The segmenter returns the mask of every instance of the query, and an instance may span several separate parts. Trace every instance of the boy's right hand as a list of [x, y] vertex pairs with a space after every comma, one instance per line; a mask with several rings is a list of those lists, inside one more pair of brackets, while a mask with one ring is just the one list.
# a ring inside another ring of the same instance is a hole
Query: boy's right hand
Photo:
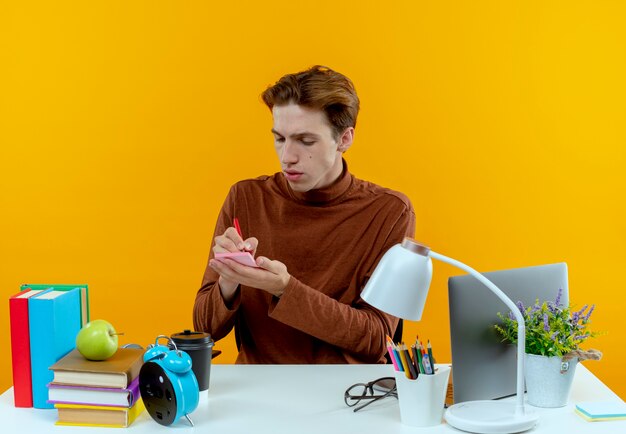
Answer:
[[[221, 235], [215, 237], [215, 244], [212, 249], [214, 254], [216, 253], [249, 251], [254, 257], [258, 245], [258, 241], [254, 236], [244, 240], [240, 237], [237, 231], [234, 227], [230, 227]], [[224, 299], [227, 303], [231, 302], [235, 297], [236, 292], [240, 282], [231, 281], [224, 278], [220, 273], [219, 283], [220, 291]]]

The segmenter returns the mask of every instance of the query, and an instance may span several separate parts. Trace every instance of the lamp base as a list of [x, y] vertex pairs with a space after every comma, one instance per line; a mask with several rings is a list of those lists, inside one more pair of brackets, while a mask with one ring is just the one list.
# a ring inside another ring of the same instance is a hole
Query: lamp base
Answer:
[[523, 414], [516, 414], [516, 402], [506, 401], [494, 401], [484, 400], [482, 401], [471, 401], [455, 404], [448, 408], [445, 414], [445, 419], [449, 425], [457, 429], [473, 433], [488, 434], [506, 434], [523, 432], [532, 428], [538, 423], [538, 415], [531, 410], [526, 408]]

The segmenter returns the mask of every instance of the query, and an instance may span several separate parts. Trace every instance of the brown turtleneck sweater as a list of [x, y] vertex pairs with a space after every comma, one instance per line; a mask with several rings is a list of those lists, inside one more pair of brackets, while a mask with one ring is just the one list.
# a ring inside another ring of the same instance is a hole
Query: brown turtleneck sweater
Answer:
[[263, 290], [242, 286], [230, 307], [225, 304], [217, 283], [219, 275], [207, 266], [201, 287], [197, 294], [194, 307], [194, 329], [209, 332], [216, 341], [222, 338], [235, 326], [240, 345], [237, 363], [323, 363], [385, 363], [385, 335], [392, 336], [398, 320], [370, 306], [360, 298], [361, 291], [382, 255], [406, 236], [414, 236], [415, 216], [411, 203], [405, 195], [356, 178], [350, 174], [344, 160], [344, 170], [339, 179], [328, 187], [303, 193], [292, 191], [282, 173], [239, 182], [232, 187], [219, 214], [214, 234], [221, 234], [233, 224], [233, 218], [237, 216], [245, 239], [254, 235], [259, 241], [256, 255], [283, 262], [292, 276], [282, 296], [277, 299]]

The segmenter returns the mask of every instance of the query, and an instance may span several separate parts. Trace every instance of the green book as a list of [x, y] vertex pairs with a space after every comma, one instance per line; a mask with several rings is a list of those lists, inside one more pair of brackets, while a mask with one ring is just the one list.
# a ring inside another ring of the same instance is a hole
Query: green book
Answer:
[[43, 290], [51, 288], [62, 291], [69, 291], [79, 287], [80, 291], [80, 297], [81, 307], [80, 311], [81, 315], [81, 327], [90, 322], [89, 305], [89, 299], [88, 284], [78, 284], [74, 285], [66, 284], [23, 284], [20, 288], [21, 291], [28, 289], [35, 290]]

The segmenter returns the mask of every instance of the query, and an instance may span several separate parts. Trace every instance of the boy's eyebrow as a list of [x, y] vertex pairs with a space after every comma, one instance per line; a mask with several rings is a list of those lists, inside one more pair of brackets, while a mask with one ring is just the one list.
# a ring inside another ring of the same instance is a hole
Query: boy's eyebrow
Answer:
[[[293, 134], [290, 136], [293, 138], [309, 137], [317, 138], [321, 137], [317, 134], [310, 132], [305, 132], [307, 131], [299, 133]], [[272, 127], [271, 132], [274, 134], [283, 137], [283, 135], [274, 129]]]

